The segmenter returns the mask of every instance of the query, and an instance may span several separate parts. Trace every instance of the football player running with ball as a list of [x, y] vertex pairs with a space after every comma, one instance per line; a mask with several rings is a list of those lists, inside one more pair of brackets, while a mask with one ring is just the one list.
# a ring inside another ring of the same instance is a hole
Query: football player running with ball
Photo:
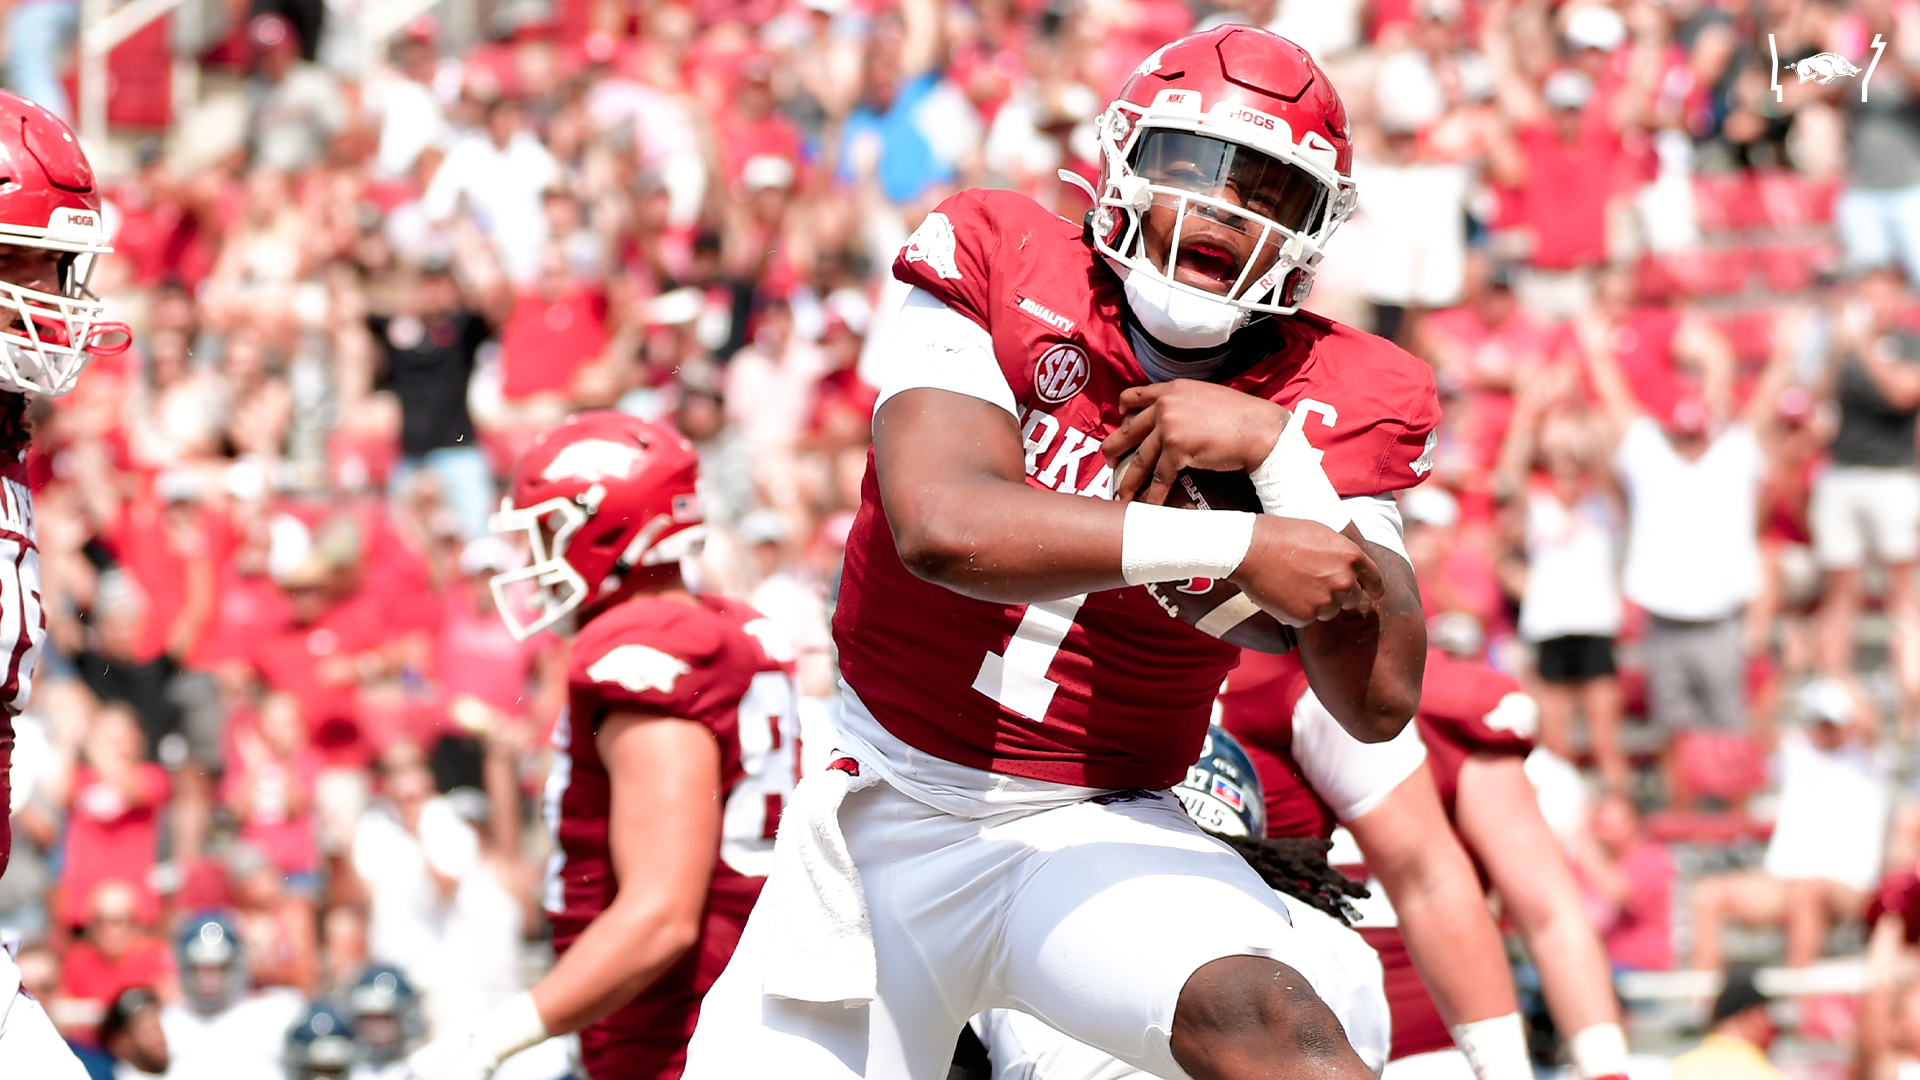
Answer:
[[557, 841], [544, 895], [558, 962], [533, 988], [417, 1052], [410, 1061], [421, 1080], [481, 1080], [510, 1055], [560, 1033], [580, 1032], [583, 1065], [593, 1080], [677, 1078], [702, 997], [728, 961], [771, 862], [773, 834], [798, 774], [798, 725], [791, 649], [770, 622], [742, 602], [690, 594], [678, 565], [702, 537], [695, 450], [676, 430], [616, 412], [580, 413], [539, 438], [518, 462], [493, 530], [524, 534], [531, 564], [492, 579], [501, 614], [518, 638], [573, 623], [567, 709], [557, 725], [544, 809]]
[[[103, 321], [104, 306], [87, 288], [95, 259], [109, 250], [94, 173], [71, 128], [43, 107], [17, 95], [0, 90], [0, 280], [0, 649], [5, 657], [0, 674], [0, 809], [7, 805], [13, 717], [26, 708], [46, 625], [39, 597], [38, 559], [32, 507], [23, 460], [32, 436], [26, 420], [28, 395], [57, 396], [70, 392], [91, 356], [121, 353], [131, 341], [125, 324]], [[75, 1080], [87, 1075], [53, 1027], [41, 1005], [20, 990], [19, 974], [7, 949], [0, 949], [0, 1075]], [[6, 871], [11, 837], [4, 814], [0, 814], [0, 876]]]
[[[1429, 369], [1389, 343], [1300, 311], [1325, 242], [1354, 205], [1346, 115], [1326, 76], [1296, 44], [1237, 25], [1190, 36], [1147, 57], [1097, 124], [1104, 157], [1096, 207], [1084, 223], [1066, 222], [1016, 193], [971, 190], [948, 200], [917, 229], [893, 270], [912, 290], [896, 317], [861, 506], [850, 536], [834, 628], [845, 683], [836, 752], [795, 791], [765, 893], [727, 970], [708, 995], [686, 1061], [692, 1080], [752, 1078], [941, 1078], [963, 1024], [985, 1008], [1015, 1008], [1149, 1073], [1167, 1078], [1371, 1077], [1316, 990], [1317, 966], [1275, 895], [1237, 853], [1201, 832], [1169, 792], [1200, 750], [1215, 692], [1238, 652], [1215, 635], [1269, 616], [1293, 628], [1310, 682], [1339, 724], [1366, 742], [1394, 738], [1415, 710], [1425, 649], [1420, 605], [1390, 494], [1427, 472], [1438, 406]], [[1263, 513], [1173, 508], [1162, 502], [1184, 469], [1249, 473]], [[1168, 595], [1238, 591], [1190, 626], [1137, 586], [1169, 582]]]

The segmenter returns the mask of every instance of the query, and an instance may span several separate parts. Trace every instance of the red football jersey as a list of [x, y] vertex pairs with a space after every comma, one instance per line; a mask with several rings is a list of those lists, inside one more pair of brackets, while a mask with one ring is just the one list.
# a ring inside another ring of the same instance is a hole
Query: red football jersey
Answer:
[[[843, 678], [885, 728], [916, 748], [964, 765], [1053, 782], [1104, 787], [1166, 788], [1179, 781], [1198, 752], [1215, 693], [1240, 651], [1168, 616], [1142, 587], [1133, 587], [1029, 605], [992, 603], [968, 598], [911, 575], [899, 558], [870, 463], [849, 541], [835, 626]], [[894, 264], [895, 277], [932, 294], [985, 329], [1018, 406], [1030, 485], [1065, 493], [1109, 499], [1112, 478], [1098, 447], [1124, 417], [1117, 400], [1125, 388], [1150, 383], [1136, 360], [1122, 321], [1123, 284], [1073, 224], [1017, 193], [975, 190], [952, 197], [928, 218]], [[1223, 384], [1313, 415], [1307, 430], [1341, 496], [1382, 494], [1418, 483], [1430, 466], [1432, 438], [1440, 410], [1428, 366], [1380, 338], [1304, 313], [1259, 323], [1246, 363]]]
[[1477, 661], [1463, 661], [1436, 650], [1429, 650], [1416, 722], [1429, 753], [1430, 770], [1450, 820], [1454, 814], [1460, 767], [1467, 757], [1476, 754], [1527, 756], [1533, 750], [1538, 708], [1516, 680]]
[[590, 1076], [642, 1079], [679, 1077], [702, 997], [729, 961], [771, 863], [773, 840], [783, 804], [797, 780], [800, 747], [791, 651], [772, 624], [738, 601], [701, 597], [698, 606], [643, 598], [626, 602], [591, 620], [575, 639], [569, 661], [569, 702], [554, 734], [555, 755], [547, 786], [545, 812], [556, 841], [545, 897], [557, 952], [563, 952], [612, 901], [617, 890], [608, 843], [610, 779], [593, 737], [602, 718], [615, 711], [671, 716], [705, 724], [721, 746], [721, 788], [725, 801], [720, 850], [713, 870], [701, 939], [676, 965], [628, 1004], [581, 1032], [583, 1061]]
[[31, 697], [33, 676], [46, 629], [40, 594], [39, 565], [31, 497], [25, 464], [14, 462], [0, 468], [0, 648], [5, 650], [5, 677], [0, 683], [0, 876], [4, 876], [10, 856], [10, 762], [14, 741], [12, 717], [24, 711]]

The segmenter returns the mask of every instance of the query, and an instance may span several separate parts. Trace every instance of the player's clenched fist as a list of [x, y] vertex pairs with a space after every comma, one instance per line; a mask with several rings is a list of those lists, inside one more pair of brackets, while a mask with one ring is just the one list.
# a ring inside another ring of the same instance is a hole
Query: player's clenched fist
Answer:
[[1229, 472], [1254, 470], [1271, 454], [1290, 417], [1288, 410], [1271, 401], [1217, 384], [1185, 379], [1128, 388], [1119, 397], [1119, 405], [1128, 411], [1125, 419], [1101, 444], [1109, 464], [1115, 464], [1132, 451], [1132, 464], [1114, 479], [1114, 497], [1118, 502], [1136, 498], [1154, 504], [1163, 503], [1181, 468]]
[[1239, 568], [1228, 579], [1279, 621], [1296, 627], [1331, 619], [1344, 612], [1371, 613], [1386, 589], [1378, 568], [1356, 541], [1317, 522], [1261, 514], [1256, 520], [1253, 542]]

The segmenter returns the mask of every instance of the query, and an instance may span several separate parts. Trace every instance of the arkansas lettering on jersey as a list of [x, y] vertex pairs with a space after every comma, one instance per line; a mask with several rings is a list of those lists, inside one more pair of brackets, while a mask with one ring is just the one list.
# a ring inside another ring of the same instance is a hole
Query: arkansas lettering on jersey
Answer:
[[6, 813], [10, 799], [10, 762], [15, 737], [11, 718], [25, 709], [32, 695], [32, 679], [46, 629], [40, 594], [38, 555], [31, 497], [25, 465], [15, 462], [0, 469], [0, 649], [5, 649], [5, 678], [0, 684], [0, 875], [4, 875], [10, 858], [11, 841], [10, 822]]
[[1460, 767], [1473, 754], [1527, 756], [1533, 750], [1539, 710], [1517, 681], [1478, 662], [1460, 660], [1436, 649], [1428, 651], [1421, 700], [1415, 719], [1427, 748], [1435, 782], [1450, 820], [1454, 814]]
[[783, 806], [797, 779], [800, 748], [791, 648], [773, 625], [744, 603], [702, 596], [697, 605], [642, 598], [626, 602], [591, 620], [574, 641], [569, 660], [568, 710], [555, 729], [553, 762], [546, 791], [546, 816], [557, 841], [545, 892], [557, 952], [563, 952], [612, 901], [617, 890], [608, 844], [611, 780], [594, 742], [599, 723], [613, 711], [693, 720], [710, 728], [721, 747], [721, 789], [725, 800], [719, 856], [714, 866], [701, 938], [675, 966], [627, 1005], [581, 1032], [583, 1060], [590, 1077], [679, 1077], [701, 999], [728, 962], [771, 864], [773, 840]]
[[[964, 765], [1054, 782], [1104, 787], [1167, 788], [1178, 781], [1199, 750], [1216, 690], [1240, 651], [1167, 616], [1143, 588], [1133, 587], [1026, 606], [973, 600], [913, 576], [899, 560], [870, 462], [849, 544], [834, 627], [845, 682], [889, 732], [921, 750]], [[1099, 444], [1121, 421], [1120, 392], [1150, 382], [1136, 361], [1122, 321], [1123, 285], [1073, 225], [1020, 194], [969, 190], [942, 203], [894, 265], [894, 276], [931, 294], [986, 329], [1019, 409], [1029, 485], [1087, 497], [1110, 498], [1112, 479]], [[1224, 384], [1310, 414], [1309, 439], [1324, 452], [1324, 467], [1342, 497], [1374, 495], [1415, 485], [1429, 470], [1438, 405], [1428, 366], [1383, 340], [1305, 313], [1243, 331], [1261, 344]]]

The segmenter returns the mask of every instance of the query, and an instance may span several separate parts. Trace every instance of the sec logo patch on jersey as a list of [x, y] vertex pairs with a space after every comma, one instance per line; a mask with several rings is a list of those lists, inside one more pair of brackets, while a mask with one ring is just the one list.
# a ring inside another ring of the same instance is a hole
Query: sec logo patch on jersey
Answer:
[[1043, 400], [1056, 404], [1064, 403], [1080, 393], [1089, 379], [1090, 367], [1086, 354], [1076, 346], [1062, 344], [1051, 349], [1036, 362], [1034, 385], [1036, 392]]

